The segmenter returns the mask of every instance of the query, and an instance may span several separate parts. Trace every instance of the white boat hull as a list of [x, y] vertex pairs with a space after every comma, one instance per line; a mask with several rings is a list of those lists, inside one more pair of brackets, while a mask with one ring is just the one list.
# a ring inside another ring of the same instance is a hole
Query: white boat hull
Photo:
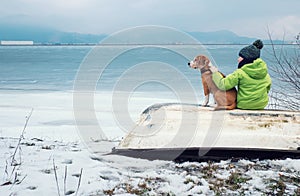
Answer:
[[287, 157], [296, 158], [300, 158], [300, 112], [265, 110], [243, 110], [215, 111], [210, 107], [204, 107], [188, 104], [158, 104], [150, 107], [143, 112], [140, 120], [137, 124], [123, 139], [117, 147], [113, 149], [113, 153], [136, 157], [151, 159], [164, 159], [168, 160], [183, 159], [195, 160], [210, 159], [225, 159], [234, 157], [255, 158], [283, 158]]

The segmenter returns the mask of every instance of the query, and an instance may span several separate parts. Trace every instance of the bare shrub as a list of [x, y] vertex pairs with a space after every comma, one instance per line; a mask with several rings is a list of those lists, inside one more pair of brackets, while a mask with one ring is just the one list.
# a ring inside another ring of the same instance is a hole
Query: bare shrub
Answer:
[[269, 107], [273, 109], [283, 109], [287, 110], [300, 111], [300, 104], [299, 106], [300, 99], [300, 74], [299, 70], [300, 62], [300, 33], [296, 36], [294, 42], [288, 45], [284, 44], [278, 45], [279, 44], [274, 44], [270, 33], [268, 33], [272, 48], [269, 54], [274, 58], [270, 59], [271, 63], [269, 64], [270, 74], [273, 80], [272, 85], [272, 89], [270, 93], [270, 102]]

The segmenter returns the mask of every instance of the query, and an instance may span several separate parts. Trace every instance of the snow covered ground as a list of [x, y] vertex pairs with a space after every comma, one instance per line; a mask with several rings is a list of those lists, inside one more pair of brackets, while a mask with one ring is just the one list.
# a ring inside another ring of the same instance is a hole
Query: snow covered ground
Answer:
[[[216, 194], [233, 195], [265, 195], [269, 194], [300, 195], [300, 160], [287, 159], [283, 160], [229, 160], [218, 162], [191, 162], [179, 163], [158, 160], [152, 161], [112, 155], [92, 154], [80, 138], [75, 125], [72, 108], [72, 97], [67, 93], [51, 94], [21, 94], [17, 95], [8, 93], [1, 96], [0, 117], [0, 170], [1, 174], [0, 185], [0, 195], [142, 195], [212, 195]], [[96, 105], [99, 116], [104, 116], [103, 122], [106, 122], [104, 130], [108, 138], [120, 140], [126, 133], [116, 130], [112, 120], [111, 111], [102, 108], [108, 100], [103, 94], [100, 98], [102, 104]], [[131, 109], [132, 117], [137, 119], [145, 107], [162, 100], [156, 99], [144, 99], [137, 101]], [[22, 132], [26, 119], [32, 107], [34, 109], [22, 136]], [[92, 140], [96, 144], [100, 143], [96, 140]]]
[[80, 142], [69, 142], [36, 138], [23, 139], [14, 157], [15, 161], [11, 160], [18, 143], [18, 138], [0, 137], [1, 163], [0, 167], [2, 174], [0, 190], [0, 195], [60, 195], [94, 195], [206, 195], [219, 194], [217, 193], [256, 195], [275, 194], [300, 195], [300, 160], [277, 160], [251, 161], [245, 160], [233, 161], [229, 160], [214, 163], [210, 162], [193, 162], [177, 163], [166, 161], [151, 161], [118, 156], [100, 156], [91, 154]]

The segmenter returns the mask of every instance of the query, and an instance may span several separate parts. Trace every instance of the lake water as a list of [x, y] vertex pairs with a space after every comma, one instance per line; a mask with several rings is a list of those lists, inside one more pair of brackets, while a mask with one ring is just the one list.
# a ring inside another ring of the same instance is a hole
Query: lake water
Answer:
[[[94, 47], [92, 46], [0, 46], [0, 90], [33, 91], [69, 91], [73, 89], [74, 82], [77, 72], [85, 58]], [[107, 65], [105, 69], [99, 77], [97, 84], [97, 90], [104, 91], [111, 91], [116, 83], [126, 71], [138, 64], [146, 62], [159, 62], [168, 64], [176, 69], [185, 76], [195, 89], [201, 89], [200, 73], [194, 70], [188, 69], [187, 62], [192, 59], [189, 59], [164, 48], [146, 46], [148, 47], [138, 47], [125, 52], [120, 55]], [[213, 58], [215, 63], [223, 73], [228, 74], [234, 71], [237, 66], [237, 55], [239, 51], [243, 46], [210, 46], [205, 47]], [[269, 54], [271, 48], [267, 46], [263, 49], [261, 57], [269, 63], [272, 58]], [[156, 86], [160, 91], [165, 89], [160, 87], [161, 85], [149, 82], [146, 89], [141, 88], [136, 90], [146, 90], [157, 91]], [[188, 46], [182, 46], [181, 50], [193, 50], [191, 55], [202, 53], [197, 51], [198, 47]], [[155, 65], [154, 67], [157, 70], [151, 70], [151, 64], [148, 63], [148, 69], [153, 74], [166, 71], [163, 66], [159, 71]], [[107, 51], [112, 51], [120, 46], [104, 46]], [[167, 71], [165, 74], [166, 79], [173, 80], [176, 84], [176, 78], [172, 78]], [[99, 58], [99, 64], [101, 64], [101, 58]], [[137, 77], [137, 75], [132, 75], [132, 77]], [[180, 79], [177, 84], [180, 84]]]

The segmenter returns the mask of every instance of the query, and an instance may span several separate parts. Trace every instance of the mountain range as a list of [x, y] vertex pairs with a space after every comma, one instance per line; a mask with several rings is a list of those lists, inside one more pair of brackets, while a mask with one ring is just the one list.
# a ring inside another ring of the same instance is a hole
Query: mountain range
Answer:
[[[14, 40], [15, 41], [23, 41], [28, 40], [32, 41], [36, 44], [96, 44], [100, 42], [104, 38], [109, 35], [103, 34], [97, 34], [99, 35], [91, 34], [86, 34], [70, 32], [65, 32], [57, 30], [51, 28], [36, 26], [20, 25], [6, 24], [0, 24], [0, 41]], [[227, 30], [219, 30], [221, 31], [209, 32], [186, 32], [198, 40], [203, 44], [248, 44], [254, 42], [255, 38], [244, 37]], [[264, 39], [265, 43], [270, 43], [270, 40], [265, 40]], [[281, 41], [275, 40], [276, 43], [282, 43]]]

